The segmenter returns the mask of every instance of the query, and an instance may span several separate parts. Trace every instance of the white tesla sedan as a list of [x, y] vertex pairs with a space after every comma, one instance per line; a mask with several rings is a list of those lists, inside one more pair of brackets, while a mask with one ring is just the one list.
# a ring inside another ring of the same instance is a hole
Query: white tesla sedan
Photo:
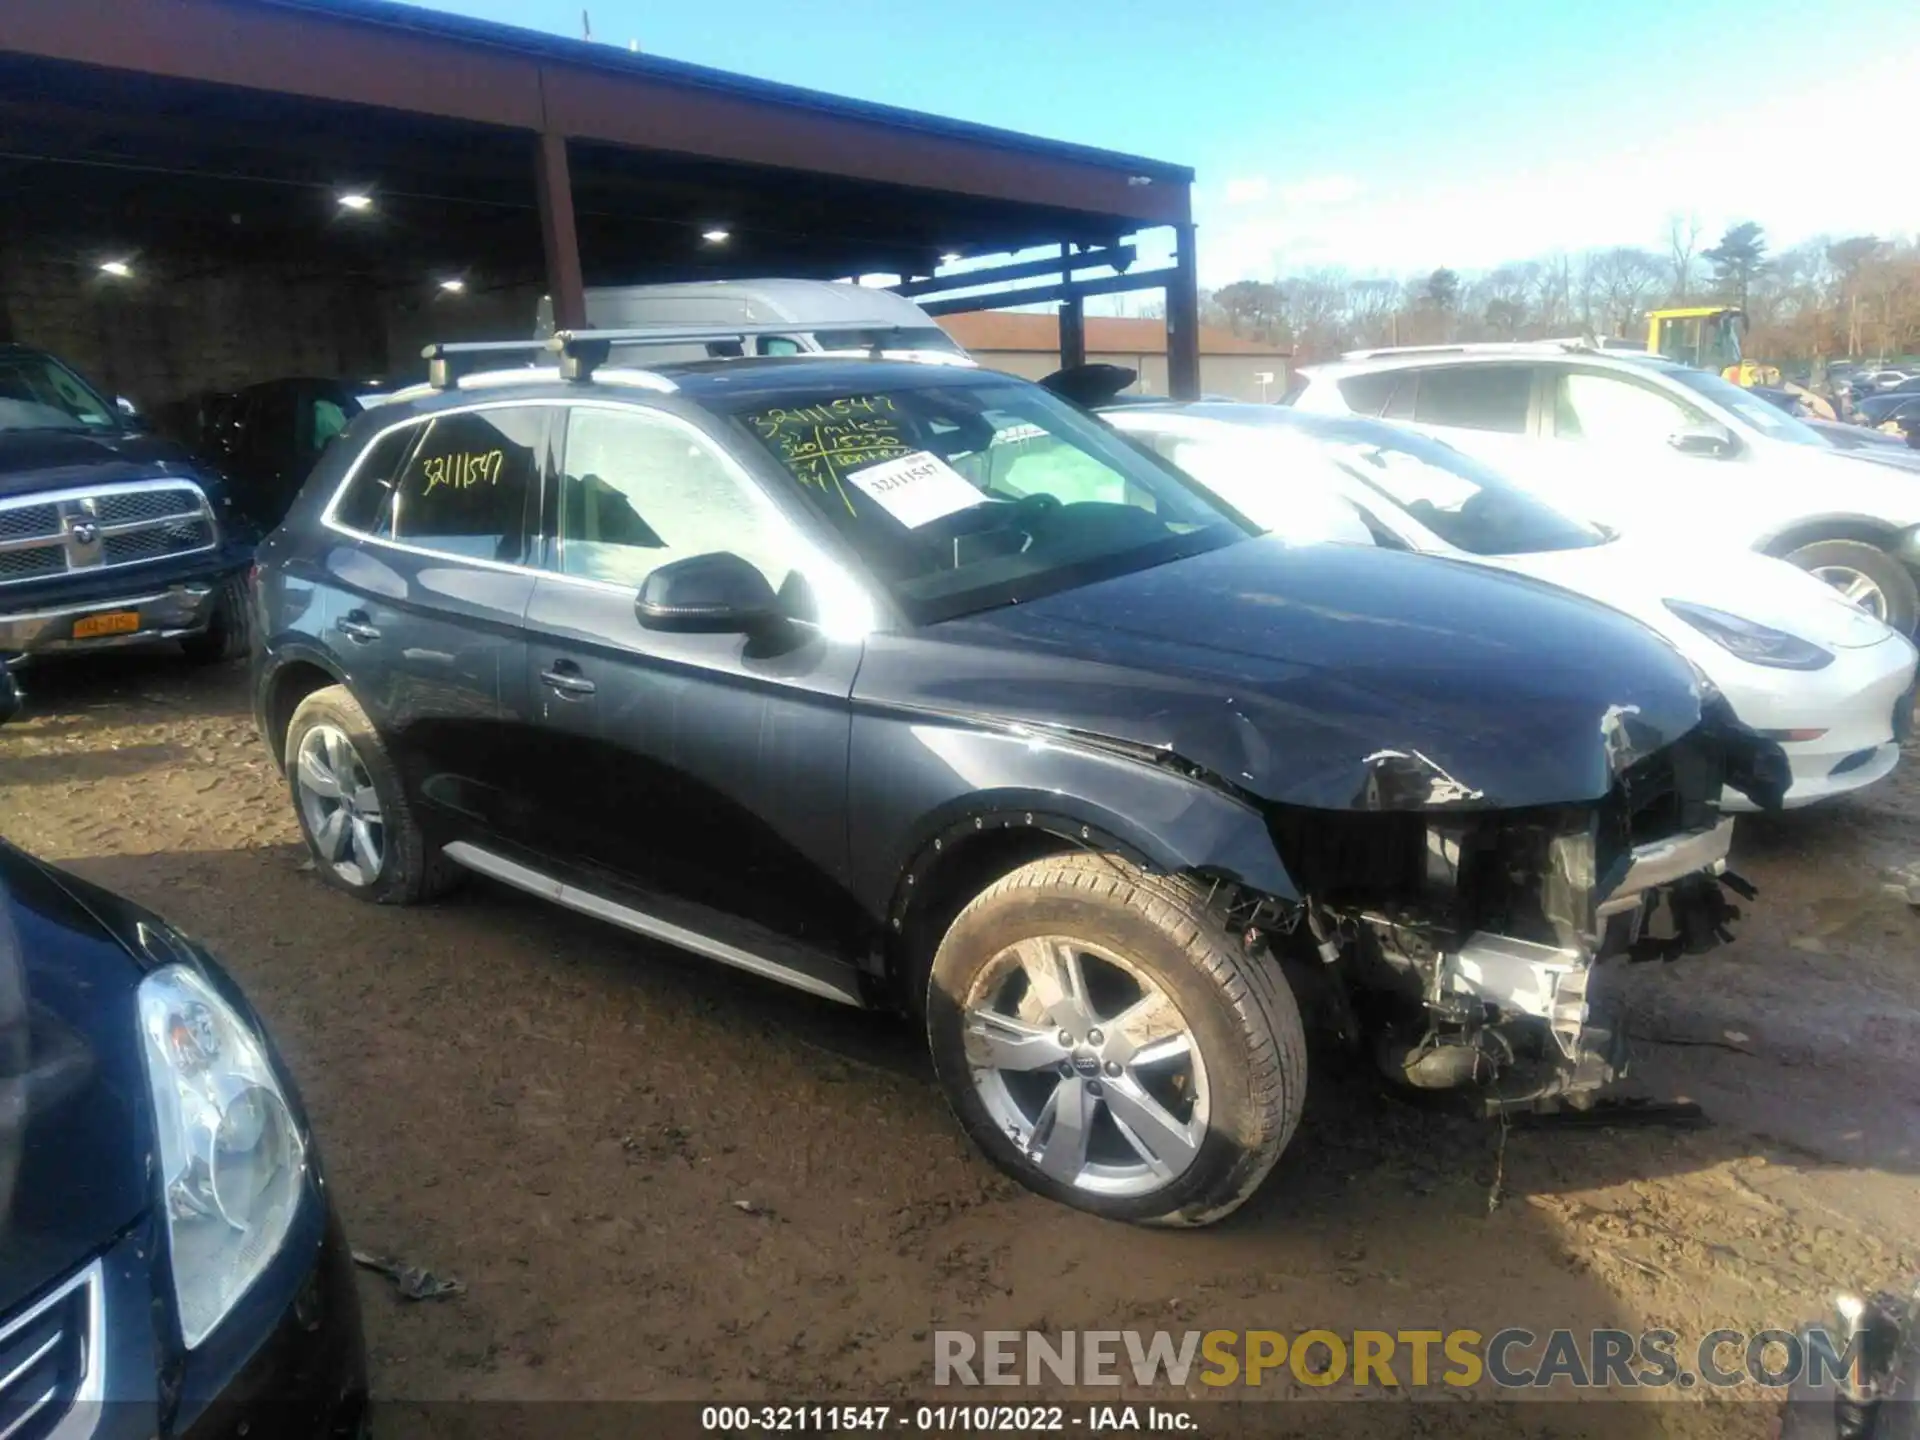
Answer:
[[[1793, 767], [1787, 806], [1801, 806], [1873, 784], [1893, 771], [1913, 715], [1916, 651], [1907, 640], [1795, 565], [1749, 551], [1690, 554], [1571, 518], [1444, 442], [1379, 421], [1316, 415], [1279, 407], [1205, 402], [1192, 404], [1128, 404], [1102, 409], [1102, 418], [1156, 450], [1257, 523], [1291, 539], [1394, 545], [1525, 574], [1623, 610], [1665, 637], [1718, 685], [1742, 721], [1781, 743]], [[1728, 790], [1725, 808], [1752, 808], [1745, 799]]]

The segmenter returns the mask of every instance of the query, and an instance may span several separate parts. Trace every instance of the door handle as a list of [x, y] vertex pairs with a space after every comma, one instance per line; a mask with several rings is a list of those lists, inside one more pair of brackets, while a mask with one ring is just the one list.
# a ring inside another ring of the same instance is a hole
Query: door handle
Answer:
[[564, 698], [575, 699], [593, 695], [596, 691], [595, 683], [579, 674], [577, 667], [570, 662], [556, 662], [555, 666], [540, 673], [540, 680]]
[[378, 628], [368, 623], [364, 612], [356, 610], [349, 613], [335, 622], [335, 629], [357, 643], [370, 643], [381, 638], [381, 633]]

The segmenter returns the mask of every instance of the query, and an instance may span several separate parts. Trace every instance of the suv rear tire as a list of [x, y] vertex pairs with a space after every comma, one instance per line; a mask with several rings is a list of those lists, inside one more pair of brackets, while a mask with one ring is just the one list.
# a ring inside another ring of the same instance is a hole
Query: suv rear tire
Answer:
[[1042, 1195], [1110, 1219], [1174, 1226], [1203, 1226], [1237, 1209], [1269, 1173], [1297, 1126], [1305, 1096], [1306, 1048], [1300, 1014], [1276, 960], [1248, 955], [1208, 909], [1201, 889], [1183, 880], [1149, 874], [1112, 855], [1074, 854], [1033, 861], [989, 886], [959, 913], [934, 955], [927, 994], [927, 1024], [934, 1063], [950, 1104], [964, 1128], [1001, 1169]]
[[1904, 565], [1885, 551], [1869, 543], [1850, 540], [1824, 540], [1805, 545], [1784, 557], [1845, 593], [1847, 587], [1840, 582], [1848, 575], [1862, 578], [1881, 598], [1881, 605], [1856, 602], [1903, 635], [1911, 636], [1920, 617], [1920, 588]]
[[373, 903], [413, 905], [450, 890], [463, 873], [428, 843], [411, 809], [400, 774], [375, 728], [346, 687], [335, 685], [314, 692], [301, 701], [288, 724], [285, 770], [297, 818], [321, 879], [335, 888]]

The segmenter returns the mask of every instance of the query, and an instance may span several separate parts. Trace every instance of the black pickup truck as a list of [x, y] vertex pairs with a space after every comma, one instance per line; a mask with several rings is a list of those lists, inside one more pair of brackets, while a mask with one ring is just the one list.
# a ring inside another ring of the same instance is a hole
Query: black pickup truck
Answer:
[[0, 666], [45, 653], [79, 651], [160, 639], [177, 639], [191, 660], [237, 659], [246, 649], [244, 583], [256, 536], [234, 510], [219, 475], [177, 446], [149, 432], [126, 408], [106, 399], [70, 367], [45, 351], [0, 344]]

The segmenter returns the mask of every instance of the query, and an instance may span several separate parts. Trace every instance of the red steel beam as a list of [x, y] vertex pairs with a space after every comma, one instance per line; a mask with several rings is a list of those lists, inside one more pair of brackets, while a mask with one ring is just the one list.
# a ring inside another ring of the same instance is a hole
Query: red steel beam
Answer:
[[537, 138], [535, 154], [536, 183], [549, 294], [557, 329], [577, 329], [586, 326], [583, 273], [576, 233], [566, 139], [554, 131], [545, 131]]

